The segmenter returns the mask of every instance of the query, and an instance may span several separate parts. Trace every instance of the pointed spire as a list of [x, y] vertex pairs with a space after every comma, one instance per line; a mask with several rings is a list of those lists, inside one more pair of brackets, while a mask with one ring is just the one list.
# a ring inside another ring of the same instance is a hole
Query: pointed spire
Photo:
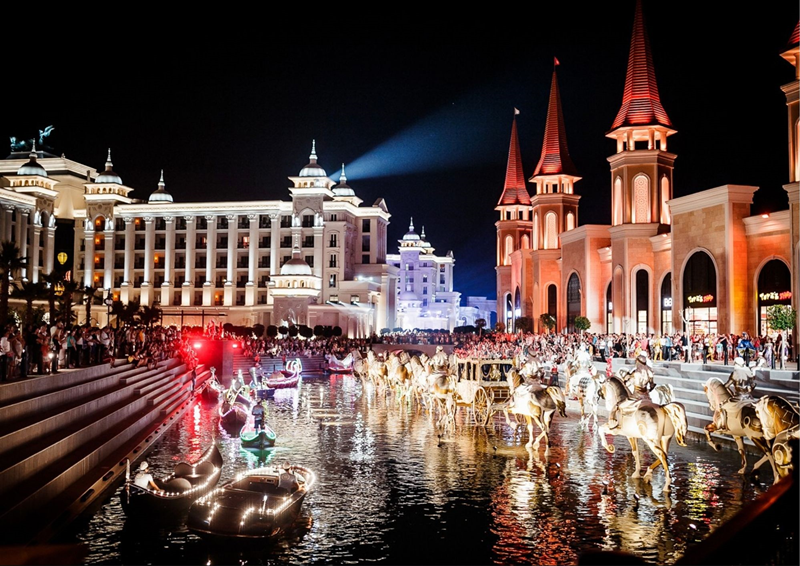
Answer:
[[166, 191], [165, 186], [164, 175], [164, 171], [162, 168], [160, 172], [160, 177], [157, 190], [153, 192], [150, 196], [148, 200], [149, 203], [166, 202], [174, 202], [171, 194]]
[[161, 168], [160, 175], [160, 179], [158, 184], [159, 190], [164, 190], [165, 186], [164, 176], [164, 172]]
[[512, 122], [512, 130], [504, 189], [497, 206], [508, 205], [530, 205], [531, 201], [526, 187], [517, 132], [516, 116], [519, 112], [515, 107], [514, 112], [514, 118]]
[[315, 147], [315, 140], [316, 139], [312, 140], [312, 149], [311, 154], [309, 158], [312, 163], [316, 163], [317, 159], [317, 157]]
[[425, 240], [426, 236], [425, 235], [425, 228], [423, 225], [422, 230], [420, 236], [421, 239], [424, 240]]
[[34, 160], [37, 158], [36, 145], [36, 140], [34, 139], [30, 141], [32, 141], [32, 147], [31, 152], [28, 156]]
[[[575, 176], [579, 175], [569, 155], [556, 71], [554, 66], [552, 77], [546, 124], [541, 156], [534, 173], [533, 177], [540, 175], [557, 175], [561, 174]], [[556, 58], [556, 65], [559, 65]]]
[[637, 126], [658, 125], [666, 127], [673, 127], [661, 103], [655, 76], [653, 62], [641, 7], [641, 0], [637, 0], [633, 30], [622, 105], [612, 125], [611, 130], [626, 126]]
[[339, 180], [340, 184], [345, 184], [347, 180], [345, 173], [345, 165], [343, 162], [340, 176]]
[[111, 158], [111, 150], [112, 149], [108, 148], [108, 152], [107, 159], [105, 166], [106, 166], [106, 171], [111, 171], [113, 167], [113, 164]]
[[409, 232], [413, 232], [414, 231], [413, 218], [414, 217], [410, 217]]

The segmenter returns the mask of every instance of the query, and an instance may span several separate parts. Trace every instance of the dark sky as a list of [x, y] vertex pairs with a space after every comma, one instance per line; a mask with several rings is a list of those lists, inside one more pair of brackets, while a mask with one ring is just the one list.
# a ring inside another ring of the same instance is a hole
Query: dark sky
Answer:
[[[616, 147], [605, 135], [621, 104], [634, 11], [633, 0], [604, 2], [589, 11], [580, 3], [560, 2], [549, 8], [536, 7], [532, 16], [508, 13], [500, 26], [474, 12], [468, 25], [443, 20], [426, 23], [381, 21], [381, 25], [304, 27], [300, 22], [263, 24], [240, 13], [241, 27], [177, 25], [164, 21], [123, 32], [113, 20], [91, 20], [89, 32], [27, 43], [21, 39], [16, 50], [27, 54], [6, 65], [0, 135], [29, 138], [48, 125], [56, 126], [48, 143], [69, 158], [101, 169], [110, 146], [116, 171], [139, 199], [156, 189], [160, 168], [176, 201], [287, 199], [289, 180], [307, 163], [312, 139], [316, 139], [320, 163], [335, 181], [342, 161], [347, 165], [348, 182], [368, 205], [383, 196], [391, 213], [389, 253], [407, 229], [410, 215], [440, 254], [452, 249], [456, 258], [456, 289], [467, 295], [495, 295], [495, 206], [502, 190], [513, 109], [521, 109], [518, 122], [525, 175], [530, 177], [540, 154], [554, 55], [562, 62], [558, 71], [570, 153], [583, 179], [577, 183], [580, 224], [610, 223], [610, 178], [607, 158]], [[786, 105], [780, 87], [793, 79], [793, 68], [779, 56], [799, 18], [797, 1], [779, 0], [735, 6], [729, 2], [643, 2], [662, 102], [678, 133], [670, 138], [669, 151], [676, 153], [675, 197], [729, 183], [760, 186], [753, 212], [788, 208], [782, 185], [788, 182]]]

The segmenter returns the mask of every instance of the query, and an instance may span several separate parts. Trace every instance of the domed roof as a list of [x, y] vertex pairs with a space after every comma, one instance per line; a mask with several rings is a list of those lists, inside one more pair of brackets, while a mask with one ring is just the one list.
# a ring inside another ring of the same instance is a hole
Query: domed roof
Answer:
[[421, 237], [414, 232], [413, 217], [410, 220], [409, 230], [403, 237], [403, 241], [419, 241]]
[[292, 251], [293, 257], [282, 266], [280, 270], [280, 275], [301, 276], [312, 275], [311, 269], [307, 262], [300, 257], [301, 249], [295, 245]]
[[165, 185], [164, 180], [163, 171], [162, 169], [160, 180], [158, 184], [158, 189], [151, 194], [148, 200], [148, 203], [154, 203], [173, 202], [173, 198], [170, 193], [165, 190]]
[[300, 171], [299, 176], [302, 177], [323, 177], [327, 176], [326, 171], [317, 164], [317, 156], [315, 150], [315, 139], [312, 142], [312, 151], [310, 157], [310, 162]]
[[333, 188], [333, 192], [335, 196], [355, 196], [353, 189], [346, 183], [347, 179], [345, 175], [345, 167], [342, 163], [342, 170], [340, 176], [339, 183]]
[[45, 177], [48, 176], [46, 171], [37, 161], [37, 155], [34, 141], [31, 152], [29, 155], [30, 161], [22, 166], [17, 170], [17, 175], [37, 175]]
[[95, 181], [97, 183], [111, 183], [122, 184], [122, 180], [113, 170], [113, 165], [111, 159], [111, 151], [109, 147], [107, 160], [105, 166], [105, 171], [98, 176]]
[[419, 301], [419, 299], [413, 291], [408, 290], [400, 293], [398, 297], [399, 301]]

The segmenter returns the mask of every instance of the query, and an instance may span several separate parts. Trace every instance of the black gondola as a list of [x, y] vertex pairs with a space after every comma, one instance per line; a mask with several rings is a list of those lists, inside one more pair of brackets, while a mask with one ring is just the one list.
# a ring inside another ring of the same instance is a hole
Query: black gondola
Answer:
[[221, 473], [223, 458], [215, 443], [206, 450], [200, 459], [194, 464], [182, 462], [175, 466], [173, 474], [164, 480], [154, 480], [162, 489], [157, 491], [149, 487], [145, 488], [135, 485], [133, 476], [127, 479], [121, 494], [122, 506], [127, 516], [154, 519], [166, 514], [171, 515], [186, 512], [194, 501], [207, 493], [217, 485]]
[[269, 466], [242, 472], [234, 479], [199, 499], [190, 508], [187, 523], [189, 530], [207, 539], [265, 539], [279, 535], [291, 526], [300, 513], [303, 500], [315, 483], [316, 477], [312, 471], [301, 466]]

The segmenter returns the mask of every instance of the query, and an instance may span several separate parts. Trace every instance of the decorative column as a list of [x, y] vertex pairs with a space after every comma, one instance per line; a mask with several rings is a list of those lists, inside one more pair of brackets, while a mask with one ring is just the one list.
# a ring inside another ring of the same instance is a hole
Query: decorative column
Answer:
[[95, 244], [94, 241], [94, 226], [93, 222], [90, 218], [86, 218], [84, 225], [84, 286], [89, 287], [93, 287], [94, 269]]
[[43, 245], [44, 253], [44, 272], [48, 274], [54, 270], [54, 263], [55, 255], [54, 251], [55, 223], [55, 217], [51, 215], [48, 218], [48, 224], [45, 228], [45, 233]]
[[145, 217], [145, 247], [144, 270], [144, 279], [141, 287], [140, 304], [143, 305], [151, 306], [153, 301], [153, 277], [154, 255], [154, 229], [155, 231], [154, 217]]
[[35, 283], [39, 282], [40, 270], [39, 266], [40, 250], [39, 242], [40, 242], [42, 226], [41, 225], [41, 218], [39, 214], [36, 214], [33, 222], [30, 227], [31, 235], [29, 247], [30, 251], [27, 257], [29, 258], [29, 275], [32, 282]]
[[13, 212], [15, 207], [12, 205], [5, 205], [3, 232], [3, 241], [10, 241], [12, 237]]
[[216, 260], [216, 216], [206, 216], [207, 224], [206, 266], [206, 280], [203, 285], [203, 306], [213, 306], [214, 302], [214, 292], [215, 288], [214, 271]]
[[312, 271], [314, 275], [321, 278], [323, 275], [323, 255], [325, 242], [324, 241], [324, 232], [323, 215], [318, 212], [315, 216], [315, 224], [313, 229], [314, 241], [314, 266]]
[[256, 304], [257, 300], [257, 287], [256, 278], [257, 268], [258, 232], [259, 214], [248, 214], [249, 226], [248, 270], [248, 279], [245, 289], [245, 305], [252, 306]]
[[124, 218], [125, 226], [125, 244], [124, 265], [123, 282], [120, 289], [120, 301], [125, 304], [129, 303], [132, 297], [132, 289], [133, 285], [132, 276], [132, 267], [134, 256], [134, 244], [135, 240], [134, 223], [134, 219], [129, 217]]
[[280, 232], [280, 213], [269, 215], [271, 222], [271, 237], [270, 260], [270, 277], [274, 276], [279, 274], [279, 254]]
[[[30, 211], [29, 209], [18, 209], [16, 232], [16, 239], [20, 254], [23, 257], [29, 258], [28, 251], [28, 218]], [[28, 280], [28, 269], [27, 265], [21, 269], [21, 278], [24, 282]]]
[[185, 249], [185, 277], [182, 285], [181, 306], [191, 306], [193, 302], [195, 263], [196, 229], [196, 224], [193, 216], [185, 216], [187, 231]]
[[114, 285], [114, 280], [113, 276], [114, 272], [115, 254], [114, 248], [115, 230], [114, 220], [110, 218], [106, 220], [104, 235], [104, 281], [103, 288], [107, 290], [113, 289]]
[[174, 257], [175, 225], [173, 217], [168, 216], [164, 218], [166, 227], [165, 238], [164, 267], [164, 280], [161, 286], [161, 306], [168, 306], [173, 304], [172, 290], [174, 286], [173, 282], [174, 272]]
[[237, 229], [237, 215], [227, 215], [228, 225], [227, 267], [226, 280], [224, 286], [224, 306], [230, 306], [234, 305], [235, 289], [235, 273], [237, 249], [238, 230]]

